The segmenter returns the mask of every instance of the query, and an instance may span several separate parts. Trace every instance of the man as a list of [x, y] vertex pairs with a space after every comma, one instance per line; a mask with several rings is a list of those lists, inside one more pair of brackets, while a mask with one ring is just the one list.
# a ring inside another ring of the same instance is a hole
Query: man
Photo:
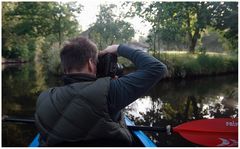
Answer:
[[96, 69], [98, 53], [96, 45], [88, 39], [81, 37], [76, 37], [64, 46], [60, 54], [62, 66], [65, 74], [64, 79], [65, 85], [63, 86], [51, 88], [41, 94], [37, 101], [36, 113], [35, 114], [36, 124], [40, 132], [40, 142], [41, 146], [72, 146], [76, 145], [80, 146], [96, 146], [90, 143], [97, 143], [98, 146], [131, 146], [133, 139], [130, 133], [126, 128], [123, 122], [123, 117], [120, 111], [145, 93], [164, 76], [167, 70], [165, 65], [153, 57], [139, 50], [133, 49], [125, 45], [113, 45], [108, 47], [99, 53], [101, 55], [108, 53], [116, 54], [124, 57], [132, 61], [137, 66], [137, 71], [121, 77], [117, 79], [111, 79], [110, 77], [96, 78]]

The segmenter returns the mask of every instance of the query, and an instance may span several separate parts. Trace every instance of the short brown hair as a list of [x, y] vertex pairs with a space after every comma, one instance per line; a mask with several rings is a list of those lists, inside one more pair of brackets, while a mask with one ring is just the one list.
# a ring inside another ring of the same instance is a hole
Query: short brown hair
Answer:
[[78, 37], [69, 41], [69, 42], [65, 44], [60, 53], [61, 63], [62, 66], [65, 73], [67, 72], [71, 72], [73, 70], [77, 70], [81, 71], [84, 66], [88, 61], [91, 57], [93, 60], [97, 60], [97, 46], [90, 40], [86, 38], [82, 37]]

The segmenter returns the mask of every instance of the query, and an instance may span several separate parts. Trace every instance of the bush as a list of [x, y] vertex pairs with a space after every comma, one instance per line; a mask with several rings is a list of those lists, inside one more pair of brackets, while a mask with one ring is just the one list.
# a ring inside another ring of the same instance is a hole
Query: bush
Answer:
[[48, 72], [49, 72], [56, 75], [60, 75], [62, 72], [61, 73], [60, 60], [60, 50], [58, 44], [59, 43], [57, 43], [53, 44], [46, 52], [45, 59], [45, 65], [47, 66]]

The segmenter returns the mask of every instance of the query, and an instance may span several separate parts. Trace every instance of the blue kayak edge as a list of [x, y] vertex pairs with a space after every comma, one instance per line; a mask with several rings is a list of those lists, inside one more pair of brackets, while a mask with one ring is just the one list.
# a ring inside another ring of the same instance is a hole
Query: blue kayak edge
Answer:
[[[148, 137], [140, 130], [134, 130], [132, 131], [135, 136], [140, 140], [145, 147], [157, 147], [155, 143]], [[39, 140], [38, 142], [40, 134], [38, 133], [33, 140], [29, 146], [30, 147], [39, 147]], [[132, 122], [126, 115], [125, 117], [125, 121], [127, 126], [133, 126], [135, 125], [134, 122]]]
[[[134, 130], [132, 131], [135, 135], [142, 143], [145, 147], [157, 147], [155, 143], [148, 137], [140, 130]], [[134, 122], [132, 122], [126, 115], [125, 117], [125, 121], [127, 126], [135, 126]]]
[[39, 140], [38, 142], [40, 134], [38, 133], [33, 140], [29, 146], [30, 147], [39, 147]]

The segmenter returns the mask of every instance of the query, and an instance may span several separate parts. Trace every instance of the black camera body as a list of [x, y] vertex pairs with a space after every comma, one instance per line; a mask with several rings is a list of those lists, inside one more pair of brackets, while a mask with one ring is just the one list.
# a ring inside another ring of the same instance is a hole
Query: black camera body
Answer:
[[122, 76], [123, 72], [123, 66], [117, 63], [117, 55], [109, 53], [107, 53], [107, 54], [99, 56], [98, 58], [97, 71], [97, 78], [105, 77], [109, 77], [108, 76], [113, 78], [117, 75], [118, 76]]

